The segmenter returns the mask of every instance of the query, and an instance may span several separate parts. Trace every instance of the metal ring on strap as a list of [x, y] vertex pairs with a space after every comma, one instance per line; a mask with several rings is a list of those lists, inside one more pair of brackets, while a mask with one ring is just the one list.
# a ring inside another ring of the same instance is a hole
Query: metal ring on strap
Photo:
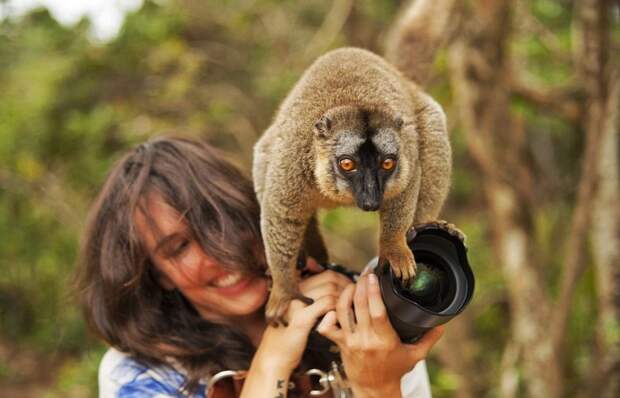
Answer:
[[319, 376], [319, 382], [323, 388], [319, 390], [314, 390], [314, 389], [309, 392], [311, 396], [319, 396], [325, 394], [330, 388], [330, 382], [333, 378], [327, 373], [318, 369], [309, 369], [305, 374], [312, 376]]
[[241, 370], [225, 370], [217, 373], [212, 377], [210, 379], [208, 383], [209, 384], [209, 388], [214, 385], [219, 381], [225, 378], [230, 377], [234, 378], [235, 379], [239, 379], [245, 377], [247, 373], [247, 371]]

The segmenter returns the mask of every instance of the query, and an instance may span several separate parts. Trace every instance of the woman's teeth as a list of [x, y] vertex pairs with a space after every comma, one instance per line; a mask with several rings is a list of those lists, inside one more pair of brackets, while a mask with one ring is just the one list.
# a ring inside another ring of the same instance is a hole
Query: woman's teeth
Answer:
[[219, 278], [212, 282], [212, 285], [219, 288], [223, 288], [232, 286], [239, 282], [242, 278], [242, 274], [238, 272], [234, 273], [231, 273]]

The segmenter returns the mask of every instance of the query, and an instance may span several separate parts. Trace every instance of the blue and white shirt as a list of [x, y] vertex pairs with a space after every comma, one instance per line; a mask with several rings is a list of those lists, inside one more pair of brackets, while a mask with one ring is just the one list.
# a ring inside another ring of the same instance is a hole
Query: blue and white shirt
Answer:
[[[197, 391], [192, 395], [180, 391], [185, 381], [185, 377], [181, 370], [168, 366], [149, 367], [138, 362], [132, 357], [111, 347], [105, 354], [100, 364], [99, 371], [99, 398], [136, 398], [140, 397], [153, 398], [185, 397], [198, 398], [206, 398], [206, 382], [200, 383]], [[404, 398], [431, 398], [431, 394], [427, 371], [424, 361], [420, 361], [409, 373], [405, 374], [401, 380], [401, 391]]]

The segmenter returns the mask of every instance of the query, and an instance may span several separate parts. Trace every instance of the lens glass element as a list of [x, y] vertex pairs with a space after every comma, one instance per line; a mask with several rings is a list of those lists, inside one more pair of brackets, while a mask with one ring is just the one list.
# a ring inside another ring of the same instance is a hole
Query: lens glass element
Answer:
[[404, 287], [399, 280], [394, 280], [395, 285], [402, 295], [415, 302], [419, 305], [434, 312], [440, 312], [449, 306], [455, 294], [455, 281], [453, 275], [449, 272], [449, 268], [441, 258], [433, 253], [425, 251], [420, 251], [416, 253], [417, 267], [416, 277]]

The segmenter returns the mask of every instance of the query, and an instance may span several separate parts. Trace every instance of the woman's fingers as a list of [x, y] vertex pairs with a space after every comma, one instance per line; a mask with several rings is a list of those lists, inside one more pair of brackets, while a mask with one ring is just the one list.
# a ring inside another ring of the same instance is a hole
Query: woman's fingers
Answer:
[[357, 281], [353, 300], [355, 312], [356, 320], [360, 330], [368, 331], [371, 326], [370, 318], [369, 314], [368, 295], [368, 277], [366, 276], [361, 278]]
[[301, 293], [306, 296], [316, 300], [323, 296], [329, 295], [333, 295], [337, 297], [341, 294], [345, 287], [334, 282], [327, 282], [308, 289], [308, 287], [301, 289]]
[[384, 304], [379, 285], [378, 279], [373, 272], [366, 277], [368, 280], [368, 309], [371, 323], [376, 332], [379, 334], [395, 333], [389, 321], [386, 308]]
[[322, 335], [333, 341], [334, 343], [339, 344], [343, 341], [343, 332], [338, 326], [337, 316], [336, 311], [332, 311], [334, 310], [328, 312], [317, 326], [316, 330]]
[[307, 277], [303, 279], [300, 283], [301, 287], [311, 288], [317, 285], [328, 282], [333, 282], [344, 287], [352, 283], [350, 279], [340, 273], [330, 270], [326, 270], [324, 271]]
[[336, 305], [336, 311], [337, 319], [345, 335], [351, 334], [355, 329], [355, 317], [354, 312], [352, 307], [353, 301], [353, 297], [355, 290], [356, 284], [349, 284], [343, 291], [340, 296]]
[[294, 314], [292, 324], [306, 326], [310, 327], [314, 325], [320, 317], [324, 315], [328, 312], [335, 309], [338, 299], [338, 297], [334, 295], [325, 295], [315, 300], [313, 304], [309, 305], [304, 308], [297, 309]]
[[325, 271], [319, 274], [313, 275], [301, 281], [299, 286], [301, 293], [307, 296], [310, 296], [311, 292], [319, 288], [323, 288], [323, 286], [329, 286], [335, 290], [333, 291], [340, 293], [344, 288], [352, 283], [349, 279], [332, 271]]

